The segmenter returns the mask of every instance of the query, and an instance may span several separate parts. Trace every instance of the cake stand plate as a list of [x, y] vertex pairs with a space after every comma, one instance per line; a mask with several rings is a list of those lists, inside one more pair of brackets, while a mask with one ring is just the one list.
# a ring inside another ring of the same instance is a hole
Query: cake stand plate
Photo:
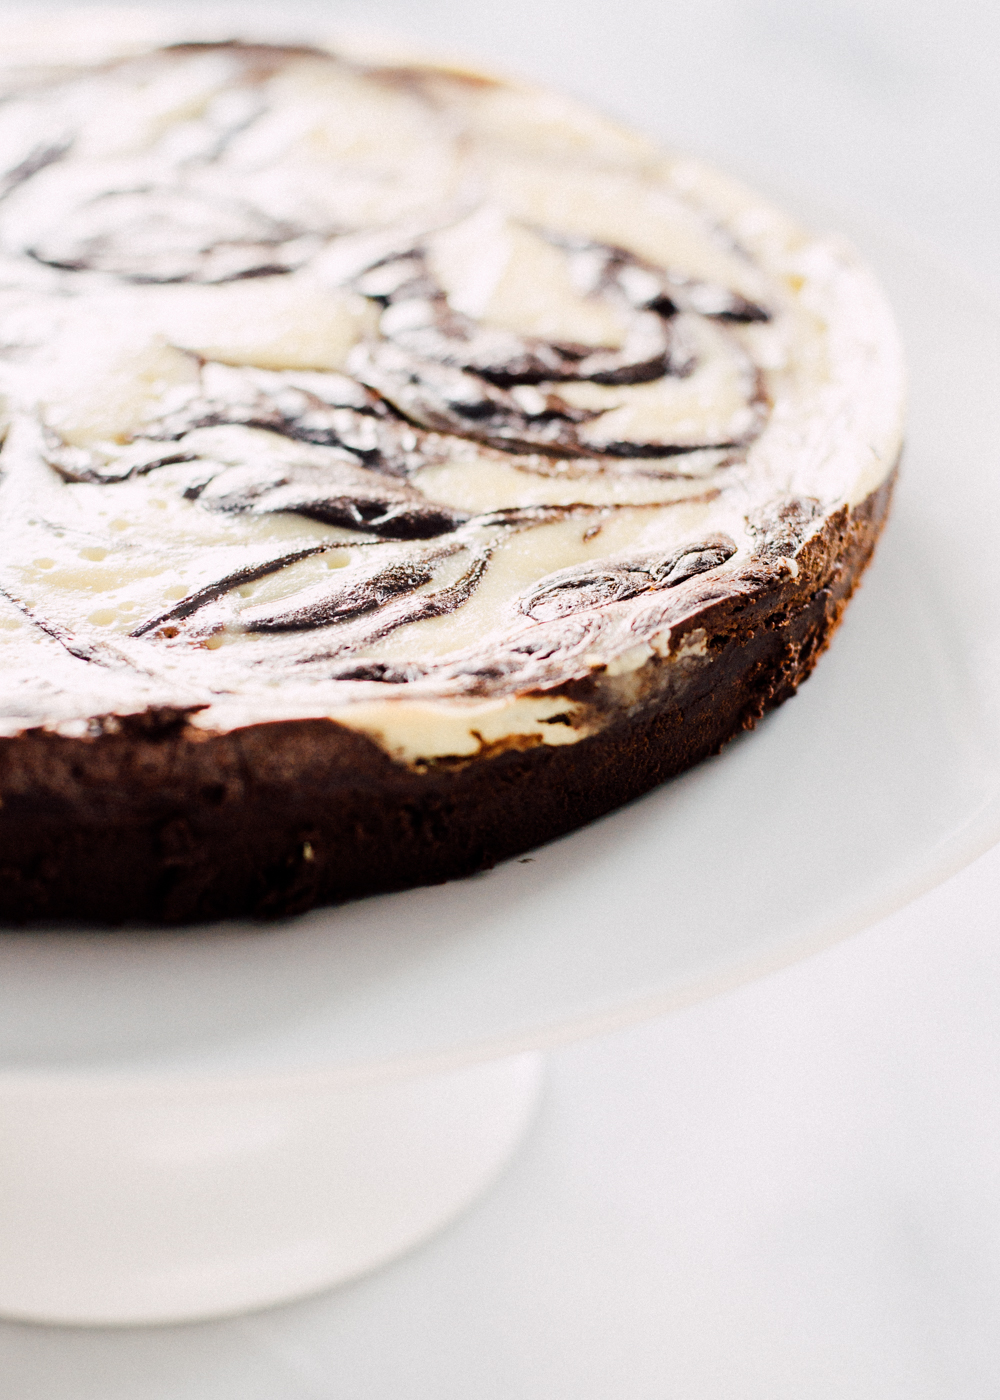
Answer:
[[857, 220], [838, 219], [880, 271], [900, 317], [912, 366], [911, 430], [896, 507], [875, 561], [830, 652], [800, 695], [716, 759], [582, 831], [468, 881], [371, 899], [273, 926], [226, 925], [169, 934], [33, 931], [0, 938], [0, 1310], [16, 1316], [83, 1322], [151, 1321], [217, 1315], [292, 1297], [358, 1273], [403, 1250], [454, 1214], [498, 1172], [528, 1120], [538, 1087], [538, 1049], [668, 1010], [788, 963], [867, 925], [948, 877], [1000, 838], [1000, 447], [1000, 338], [995, 310], [913, 243]]

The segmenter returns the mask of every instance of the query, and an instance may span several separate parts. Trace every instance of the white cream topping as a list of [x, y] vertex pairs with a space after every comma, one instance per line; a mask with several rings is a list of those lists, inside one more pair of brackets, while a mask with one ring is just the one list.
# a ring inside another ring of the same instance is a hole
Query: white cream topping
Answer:
[[758, 546], [747, 518], [778, 501], [815, 499], [813, 531], [839, 506], [857, 504], [885, 479], [898, 457], [904, 388], [898, 340], [882, 292], [848, 247], [807, 234], [756, 196], [695, 162], [664, 157], [643, 140], [553, 94], [434, 70], [381, 71], [315, 54], [214, 47], [47, 75], [31, 70], [26, 60], [6, 73], [12, 98], [0, 111], [8, 193], [0, 203], [0, 380], [10, 427], [0, 459], [0, 733], [40, 724], [85, 733], [94, 716], [179, 705], [207, 730], [296, 717], [330, 717], [365, 732], [402, 760], [473, 754], [499, 741], [574, 743], [598, 721], [559, 688], [592, 672], [625, 689], [655, 655], [695, 664], [706, 654], [704, 634], [669, 640], [706, 585], [745, 565]]

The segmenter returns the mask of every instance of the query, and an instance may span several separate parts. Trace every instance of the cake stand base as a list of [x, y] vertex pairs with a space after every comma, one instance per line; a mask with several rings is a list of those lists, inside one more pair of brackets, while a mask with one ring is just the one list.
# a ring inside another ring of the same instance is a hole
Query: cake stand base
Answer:
[[523, 1054], [443, 1073], [333, 1089], [318, 1075], [295, 1081], [235, 1079], [222, 1083], [50, 1079], [0, 1092], [0, 1315], [60, 1324], [126, 1324], [180, 1322], [248, 1311], [318, 1291], [377, 1267], [434, 1233], [488, 1186], [506, 1163], [530, 1121], [540, 1093], [542, 1057]]

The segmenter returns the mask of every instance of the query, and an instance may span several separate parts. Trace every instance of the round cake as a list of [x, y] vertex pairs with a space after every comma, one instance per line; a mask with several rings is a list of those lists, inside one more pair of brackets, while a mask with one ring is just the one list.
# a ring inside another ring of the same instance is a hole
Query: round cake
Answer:
[[559, 95], [453, 68], [363, 61], [320, 48], [243, 42], [187, 43], [144, 49], [113, 39], [82, 63], [24, 43], [0, 72], [0, 372], [5, 428], [0, 472], [0, 918], [175, 922], [295, 913], [317, 904], [464, 876], [578, 827], [705, 758], [794, 692], [823, 651], [872, 552], [887, 510], [901, 441], [903, 378], [897, 336], [882, 292], [848, 246], [808, 234], [764, 200], [698, 162], [674, 155]]

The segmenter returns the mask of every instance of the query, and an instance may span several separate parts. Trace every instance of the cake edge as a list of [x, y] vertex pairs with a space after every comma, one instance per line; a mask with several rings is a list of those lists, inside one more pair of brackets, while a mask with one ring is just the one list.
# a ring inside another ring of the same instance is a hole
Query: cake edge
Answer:
[[466, 877], [578, 829], [719, 752], [727, 742], [794, 694], [824, 651], [874, 551], [888, 512], [899, 466], [857, 506], [833, 512], [797, 554], [797, 570], [745, 570], [743, 586], [685, 621], [684, 632], [698, 641], [663, 662], [664, 685], [637, 698], [634, 706], [576, 743], [556, 747], [538, 742], [485, 745], [477, 757], [402, 765], [371, 739], [330, 719], [271, 721], [215, 734], [198, 729], [183, 710], [160, 710], [114, 720], [93, 736], [71, 738], [40, 727], [0, 741], [0, 923], [17, 926], [39, 920], [107, 925], [180, 925], [230, 918], [274, 919], [365, 896]]

